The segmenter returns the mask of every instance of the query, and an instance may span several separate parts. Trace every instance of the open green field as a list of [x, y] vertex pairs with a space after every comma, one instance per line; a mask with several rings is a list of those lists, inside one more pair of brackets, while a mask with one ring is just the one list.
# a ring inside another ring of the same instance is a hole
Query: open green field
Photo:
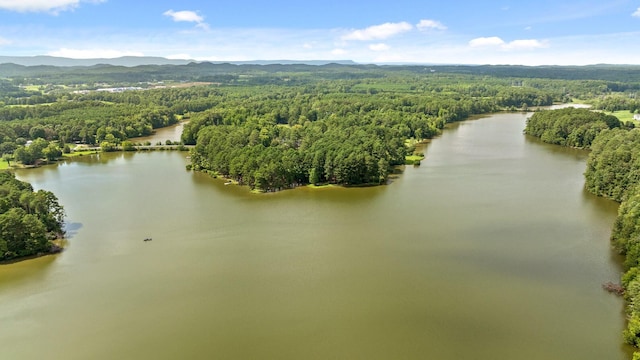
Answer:
[[635, 122], [636, 124], [640, 123], [639, 121], [633, 119], [633, 114], [627, 110], [623, 110], [619, 111], [611, 112], [606, 112], [606, 114], [616, 116], [620, 121], [627, 122], [632, 121], [630, 122]]
[[41, 85], [27, 85], [23, 88], [28, 91], [40, 91]]
[[65, 158], [69, 158], [81, 156], [89, 155], [98, 153], [100, 151], [94, 150], [83, 150], [81, 151], [72, 151], [72, 152], [67, 154], [63, 154], [64, 159]]

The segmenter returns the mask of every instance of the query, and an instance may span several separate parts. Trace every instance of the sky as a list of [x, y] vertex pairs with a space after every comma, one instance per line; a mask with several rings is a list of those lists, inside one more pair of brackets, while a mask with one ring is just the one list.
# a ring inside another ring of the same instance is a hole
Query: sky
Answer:
[[536, 65], [640, 64], [640, 0], [490, 0], [486, 1], [430, 0], [333, 0], [311, 1], [273, 0], [267, 1], [245, 0], [200, 0], [0, 0], [0, 55], [11, 56], [47, 55], [74, 58], [112, 58], [122, 56], [153, 56], [204, 61], [291, 60], [351, 60], [362, 63], [494, 64]]

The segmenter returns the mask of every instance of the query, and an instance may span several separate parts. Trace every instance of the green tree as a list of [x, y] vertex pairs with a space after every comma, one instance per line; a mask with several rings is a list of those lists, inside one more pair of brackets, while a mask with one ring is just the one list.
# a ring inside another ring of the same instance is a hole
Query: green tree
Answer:
[[124, 151], [135, 151], [136, 149], [134, 145], [131, 141], [123, 141], [121, 144], [122, 147]]
[[111, 152], [116, 150], [116, 145], [108, 141], [103, 141], [102, 143], [101, 141], [100, 147], [103, 152]]
[[10, 168], [11, 165], [11, 161], [13, 160], [13, 156], [14, 155], [5, 153], [5, 154], [2, 155], [2, 161], [5, 161]]
[[51, 142], [47, 147], [42, 150], [43, 156], [49, 161], [54, 161], [61, 157], [62, 155], [62, 150], [53, 142]]

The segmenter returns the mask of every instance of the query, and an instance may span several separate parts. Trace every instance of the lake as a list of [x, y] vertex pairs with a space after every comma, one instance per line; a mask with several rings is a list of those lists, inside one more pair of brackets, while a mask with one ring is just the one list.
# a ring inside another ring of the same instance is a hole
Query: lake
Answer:
[[185, 170], [186, 152], [109, 153], [16, 173], [19, 179], [31, 182], [35, 188], [53, 191], [67, 210], [68, 248], [61, 254], [0, 266], [0, 345], [5, 359], [476, 359], [582, 359], [629, 359], [630, 349], [623, 345], [621, 333], [625, 325], [622, 299], [603, 291], [600, 284], [620, 279], [620, 260], [612, 251], [608, 239], [618, 204], [589, 195], [582, 189], [587, 152], [543, 144], [522, 134], [527, 115], [509, 112], [454, 124], [427, 145], [421, 167], [409, 167], [387, 186], [360, 188], [302, 188], [267, 194], [252, 194], [245, 188]]

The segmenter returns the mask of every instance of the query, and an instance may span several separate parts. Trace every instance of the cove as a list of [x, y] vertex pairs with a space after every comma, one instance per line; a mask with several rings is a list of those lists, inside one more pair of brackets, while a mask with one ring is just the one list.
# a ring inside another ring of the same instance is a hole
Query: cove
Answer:
[[620, 338], [624, 325], [623, 300], [600, 289], [603, 282], [617, 280], [621, 270], [617, 256], [611, 251], [608, 239], [618, 204], [583, 192], [583, 175], [587, 153], [540, 143], [521, 134], [527, 115], [510, 113], [456, 123], [428, 145], [420, 168], [409, 167], [388, 186], [361, 188], [298, 189], [259, 195], [202, 174], [185, 171], [184, 152], [112, 153], [16, 173], [19, 178], [56, 194], [68, 213], [69, 246], [64, 253], [0, 267], [0, 340], [3, 356], [9, 359], [53, 358], [76, 359], [152, 358], [297, 359], [628, 359], [630, 354]]

